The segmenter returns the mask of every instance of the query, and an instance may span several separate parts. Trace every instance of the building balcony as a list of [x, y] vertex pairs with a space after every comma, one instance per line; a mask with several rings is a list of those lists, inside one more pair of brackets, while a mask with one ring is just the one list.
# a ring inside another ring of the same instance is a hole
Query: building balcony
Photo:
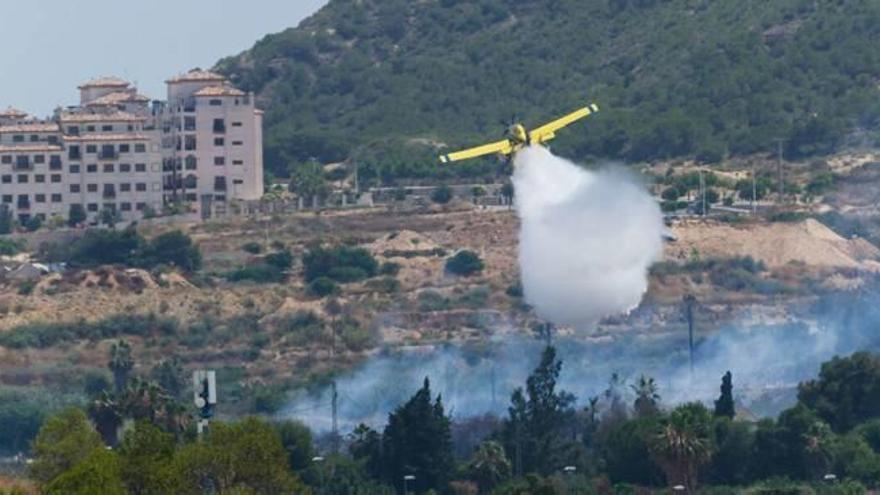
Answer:
[[113, 160], [118, 159], [119, 155], [119, 153], [115, 151], [103, 151], [99, 152], [98, 157], [101, 160]]
[[103, 198], [107, 199], [111, 199], [116, 198], [116, 192], [114, 191], [104, 191], [102, 195]]
[[18, 210], [29, 210], [31, 206], [30, 202], [28, 201], [19, 201], [16, 206]]

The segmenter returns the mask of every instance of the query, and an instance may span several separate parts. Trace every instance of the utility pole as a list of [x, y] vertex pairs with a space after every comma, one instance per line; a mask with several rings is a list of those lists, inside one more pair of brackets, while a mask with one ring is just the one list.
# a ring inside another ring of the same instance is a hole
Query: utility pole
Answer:
[[756, 166], [754, 161], [752, 161], [751, 173], [752, 185], [752, 192], [751, 199], [752, 213], [754, 217], [757, 213], [757, 199], [756, 170]]
[[689, 345], [689, 361], [691, 378], [693, 378], [694, 370], [694, 307], [696, 303], [696, 297], [692, 294], [688, 294], [684, 298], [686, 318], [688, 323]]
[[705, 185], [704, 172], [701, 167], [699, 170], [700, 193], [701, 203], [701, 215], [705, 217], [707, 213], [706, 208], [706, 189]]
[[783, 161], [783, 145], [784, 139], [778, 137], [775, 141], [777, 142], [777, 158], [778, 192], [778, 200], [780, 204], [784, 202], [784, 184]]

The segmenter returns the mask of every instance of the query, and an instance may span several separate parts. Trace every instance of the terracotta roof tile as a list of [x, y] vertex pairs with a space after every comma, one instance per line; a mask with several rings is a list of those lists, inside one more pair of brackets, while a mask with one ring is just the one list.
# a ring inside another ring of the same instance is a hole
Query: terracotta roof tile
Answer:
[[57, 123], [30, 123], [29, 124], [25, 124], [5, 126], [0, 126], [0, 133], [40, 133], [59, 132], [60, 129]]
[[202, 97], [219, 97], [230, 96], [241, 97], [246, 96], [246, 93], [236, 88], [228, 86], [210, 86], [201, 89], [195, 92], [193, 96]]
[[114, 92], [96, 99], [86, 104], [89, 106], [116, 105], [125, 102], [149, 102], [150, 98], [146, 96], [134, 93], [126, 92]]
[[168, 79], [165, 83], [196, 82], [225, 81], [225, 77], [219, 74], [213, 72], [200, 69], [194, 69], [185, 73]]
[[114, 76], [108, 76], [104, 77], [99, 77], [88, 81], [79, 86], [79, 89], [96, 88], [106, 87], [110, 88], [114, 87], [118, 87], [122, 88], [131, 86], [129, 82]]
[[61, 113], [60, 120], [65, 123], [96, 122], [138, 122], [148, 120], [144, 117], [124, 112], [115, 112], [113, 113]]
[[10, 106], [5, 110], [0, 111], [0, 117], [26, 117], [27, 113], [20, 110], [14, 108]]
[[47, 145], [26, 145], [18, 146], [0, 145], [0, 153], [8, 153], [15, 152], [22, 153], [45, 152], [59, 152], [63, 151], [62, 146], [51, 145]]
[[137, 133], [121, 133], [117, 134], [92, 134], [76, 136], [66, 135], [64, 137], [64, 142], [90, 142], [113, 141], [146, 141], [150, 139], [148, 135]]

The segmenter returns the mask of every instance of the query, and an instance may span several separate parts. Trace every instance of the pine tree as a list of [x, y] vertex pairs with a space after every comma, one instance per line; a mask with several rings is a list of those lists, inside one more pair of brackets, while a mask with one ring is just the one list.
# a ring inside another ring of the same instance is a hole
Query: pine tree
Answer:
[[382, 455], [385, 479], [395, 486], [402, 487], [404, 476], [412, 475], [416, 479], [408, 484], [408, 488], [417, 492], [431, 490], [446, 491], [450, 477], [455, 468], [452, 447], [450, 420], [445, 414], [440, 395], [432, 402], [429, 381], [426, 377], [422, 388], [405, 404], [389, 415], [389, 421], [384, 431], [382, 442], [383, 450]]
[[722, 383], [720, 388], [721, 394], [718, 400], [715, 401], [715, 406], [714, 415], [717, 417], [727, 417], [733, 419], [735, 416], [735, 406], [732, 392], [733, 388], [732, 381], [732, 375], [730, 371], [727, 371], [722, 379]]

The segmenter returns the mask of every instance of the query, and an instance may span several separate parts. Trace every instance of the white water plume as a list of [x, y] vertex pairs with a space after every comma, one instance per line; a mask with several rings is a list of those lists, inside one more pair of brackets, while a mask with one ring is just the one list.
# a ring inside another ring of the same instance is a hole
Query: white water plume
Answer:
[[521, 222], [519, 260], [525, 299], [540, 317], [557, 324], [588, 328], [604, 317], [627, 312], [636, 307], [647, 289], [649, 268], [662, 254], [662, 215], [657, 204], [636, 180], [617, 170], [588, 171], [564, 159], [555, 156], [542, 146], [532, 146], [516, 154], [513, 180], [516, 191], [516, 205]]

